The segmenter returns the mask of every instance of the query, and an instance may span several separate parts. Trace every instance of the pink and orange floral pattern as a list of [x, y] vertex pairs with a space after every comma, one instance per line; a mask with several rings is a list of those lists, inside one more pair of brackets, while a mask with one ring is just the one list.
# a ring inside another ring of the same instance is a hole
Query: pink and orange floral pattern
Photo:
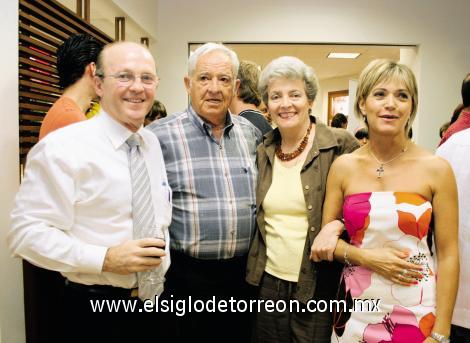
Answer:
[[398, 285], [362, 266], [346, 267], [343, 272], [341, 288], [339, 293], [341, 299], [347, 299], [351, 303], [358, 299], [380, 299], [379, 312], [359, 312], [341, 313], [336, 320], [331, 342], [353, 342], [368, 343], [391, 342], [395, 343], [408, 342], [412, 343], [423, 342], [430, 333], [435, 322], [436, 284], [436, 271], [431, 253], [426, 241], [432, 216], [432, 204], [419, 194], [402, 192], [371, 192], [350, 195], [345, 198], [343, 209], [346, 229], [349, 235], [351, 244], [361, 248], [379, 248], [393, 247], [408, 251], [408, 261], [423, 265], [423, 278], [418, 280], [417, 285], [407, 286]]

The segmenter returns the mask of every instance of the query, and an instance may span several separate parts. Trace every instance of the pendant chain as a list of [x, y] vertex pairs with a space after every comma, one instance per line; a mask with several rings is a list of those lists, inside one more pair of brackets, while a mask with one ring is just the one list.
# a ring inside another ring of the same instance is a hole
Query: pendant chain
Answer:
[[388, 164], [399, 158], [400, 156], [408, 150], [408, 147], [406, 146], [402, 149], [400, 153], [399, 153], [391, 159], [387, 161], [383, 162], [378, 159], [371, 150], [369, 144], [368, 149], [369, 153], [379, 165], [380, 166], [376, 169], [377, 177], [377, 178], [381, 178], [383, 173], [384, 173], [384, 169], [383, 167]]

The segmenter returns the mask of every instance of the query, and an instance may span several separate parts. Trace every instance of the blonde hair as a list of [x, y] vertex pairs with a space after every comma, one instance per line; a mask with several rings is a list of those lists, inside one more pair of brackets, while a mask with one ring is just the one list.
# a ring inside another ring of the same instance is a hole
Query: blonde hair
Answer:
[[416, 78], [410, 68], [403, 64], [386, 59], [378, 59], [370, 62], [361, 73], [359, 78], [356, 95], [354, 109], [356, 117], [363, 120], [368, 127], [360, 108], [360, 102], [365, 101], [374, 87], [381, 82], [386, 82], [392, 80], [396, 80], [403, 83], [411, 96], [412, 106], [410, 117], [405, 127], [405, 133], [407, 136], [416, 115], [418, 104], [418, 94]]

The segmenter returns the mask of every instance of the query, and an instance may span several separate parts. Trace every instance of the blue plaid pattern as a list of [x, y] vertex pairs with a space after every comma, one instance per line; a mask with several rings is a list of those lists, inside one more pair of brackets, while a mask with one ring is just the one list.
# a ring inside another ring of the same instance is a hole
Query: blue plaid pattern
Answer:
[[257, 174], [256, 163], [256, 148], [261, 139], [261, 132], [246, 119], [228, 114], [224, 131], [220, 144], [213, 138], [210, 127], [190, 107], [185, 111], [168, 117], [152, 124], [148, 128], [156, 134], [162, 147], [169, 182], [173, 192], [173, 215], [170, 227], [171, 248], [193, 257], [204, 259], [225, 259], [247, 254], [255, 228], [256, 194], [255, 196]]

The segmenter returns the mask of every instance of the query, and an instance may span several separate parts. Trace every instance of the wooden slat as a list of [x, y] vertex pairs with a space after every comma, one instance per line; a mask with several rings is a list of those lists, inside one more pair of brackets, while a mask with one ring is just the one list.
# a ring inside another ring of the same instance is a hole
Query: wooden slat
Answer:
[[64, 14], [65, 16], [73, 18], [87, 27], [94, 34], [92, 34], [96, 39], [100, 40], [104, 43], [109, 43], [113, 41], [112, 38], [98, 28], [85, 21], [81, 18], [76, 16], [78, 15], [57, 1], [53, 0], [48, 0], [47, 3], [48, 4], [56, 9], [60, 12]]
[[63, 40], [60, 40], [44, 31], [42, 31], [33, 26], [27, 24], [23, 22], [19, 22], [19, 28], [21, 32], [26, 33], [30, 32], [29, 33], [36, 37], [40, 37], [44, 40], [57, 47], [61, 45], [63, 42]]
[[54, 95], [48, 96], [42, 94], [24, 91], [20, 91], [19, 94], [21, 100], [22, 97], [27, 98], [38, 99], [52, 103], [56, 101], [58, 98], [58, 96], [52, 96]]
[[47, 112], [43, 111], [37, 112], [31, 110], [23, 109], [22, 109], [20, 113], [20, 122], [24, 124], [24, 123], [29, 122], [33, 122], [36, 124], [40, 125], [43, 119]]
[[56, 93], [60, 93], [60, 89], [53, 87], [40, 84], [24, 80], [19, 80], [20, 86], [27, 86], [32, 88], [36, 88], [42, 90], [51, 92]]
[[53, 67], [47, 66], [41, 63], [36, 62], [28, 59], [24, 57], [20, 57], [19, 59], [20, 63], [28, 64], [29, 65], [37, 68], [43, 70], [47, 71], [55, 75], [56, 75], [57, 71], [55, 67]]
[[41, 125], [43, 119], [47, 112], [42, 111], [40, 112], [33, 112], [29, 113], [25, 111], [28, 111], [23, 109], [19, 116], [20, 124], [25, 125]]
[[23, 114], [22, 116], [21, 114], [21, 119], [24, 120], [33, 121], [37, 121], [41, 122], [44, 117], [44, 115], [37, 115], [27, 114]]
[[31, 110], [47, 112], [49, 110], [50, 106], [43, 106], [35, 104], [25, 103], [20, 103], [20, 106], [25, 109], [31, 109]]
[[27, 42], [40, 48], [43, 50], [44, 50], [51, 54], [56, 54], [57, 50], [57, 48], [43, 43], [36, 39], [31, 38], [23, 34], [19, 34], [20, 41]]
[[[59, 31], [59, 27], [63, 32], [71, 34], [72, 33], [76, 33], [77, 31], [76, 29], [67, 25], [61, 21], [46, 13], [35, 6], [36, 4], [40, 3], [39, 1], [29, 2], [27, 6], [27, 8], [26, 5], [26, 1], [24, 0], [20, 0], [19, 2], [21, 10], [22, 6], [26, 6], [28, 12], [34, 12], [35, 14], [35, 18], [36, 20], [38, 15], [44, 19], [42, 20], [46, 20], [52, 24], [54, 24], [56, 28], [55, 29], [57, 32], [61, 32], [61, 34], [64, 34], [60, 31]], [[25, 8], [22, 9], [25, 10]]]
[[83, 11], [83, 5], [82, 0], [76, 0], [76, 13], [78, 17], [83, 18], [82, 9]]
[[20, 143], [29, 143], [36, 144], [38, 140], [38, 137], [36, 136], [24, 136], [20, 137]]
[[45, 60], [51, 62], [55, 65], [56, 63], [56, 58], [42, 54], [41, 53], [24, 46], [19, 46], [19, 51], [21, 52], [25, 52], [40, 59]]
[[40, 126], [39, 125], [35, 126], [37, 125], [20, 125], [20, 130], [25, 131], [35, 132], [39, 132], [40, 128]]
[[38, 27], [41, 30], [46, 32], [51, 35], [60, 39], [65, 40], [69, 37], [70, 33], [71, 32], [64, 32], [31, 15], [27, 13], [26, 13], [20, 9], [19, 16], [20, 14], [20, 19], [21, 21], [25, 21], [30, 24], [29, 25]]
[[[61, 23], [62, 23], [62, 21], [67, 28], [67, 23], [72, 26], [78, 31], [80, 31], [90, 34], [88, 35], [93, 35], [93, 32], [88, 28], [86, 24], [84, 25], [79, 21], [70, 19], [69, 17], [64, 15], [44, 1], [40, 0], [36, 0], [35, 3], [43, 7], [58, 17], [56, 20]], [[98, 37], [103, 43], [107, 43], [107, 41], [100, 37]]]
[[23, 69], [24, 70], [20, 70], [20, 75], [28, 76], [31, 77], [39, 79], [43, 81], [51, 83], [55, 83], [59, 82], [59, 79], [56, 77], [49, 77], [47, 76], [36, 72]]

